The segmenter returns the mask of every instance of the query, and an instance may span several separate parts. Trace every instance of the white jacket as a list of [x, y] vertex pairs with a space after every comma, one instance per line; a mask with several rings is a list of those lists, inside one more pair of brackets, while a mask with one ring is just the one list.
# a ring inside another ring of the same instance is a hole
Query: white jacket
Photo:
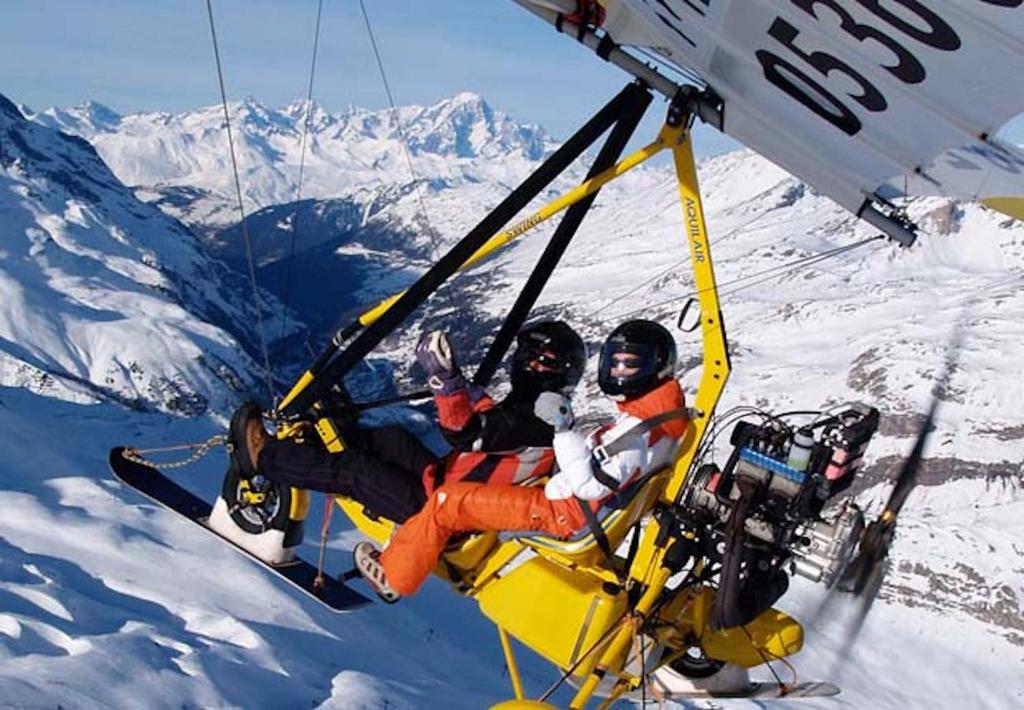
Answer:
[[545, 496], [553, 501], [575, 496], [584, 500], [598, 500], [615, 493], [594, 478], [591, 462], [594, 450], [600, 445], [606, 445], [625, 436], [627, 444], [618, 454], [604, 459], [601, 465], [602, 471], [622, 485], [647, 473], [661, 468], [672, 462], [680, 440], [663, 435], [651, 445], [652, 432], [630, 433], [642, 420], [621, 412], [612, 424], [598, 429], [586, 437], [572, 430], [555, 433], [553, 445], [559, 472], [550, 479], [545, 487]]

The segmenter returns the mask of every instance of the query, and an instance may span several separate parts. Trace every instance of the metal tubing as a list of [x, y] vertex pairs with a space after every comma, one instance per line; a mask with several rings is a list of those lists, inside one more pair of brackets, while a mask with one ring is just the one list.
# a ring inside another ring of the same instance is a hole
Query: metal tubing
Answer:
[[[597, 196], [599, 190], [595, 190], [569, 208], [519, 294], [473, 377], [473, 382], [480, 386], [486, 386], [494, 374], [500, 362], [538, 298]], [[629, 110], [616, 124], [590, 169], [586, 179], [592, 179], [614, 166], [633, 134], [652, 98], [648, 89], [635, 85]]]
[[[687, 435], [661, 499], [671, 504], [685, 482], [686, 476], [729, 375], [730, 365], [724, 327], [719, 309], [718, 296], [689, 134], [685, 126], [673, 127], [666, 125], [661, 134], [664, 142], [672, 147], [685, 228], [701, 311], [703, 354], [702, 374], [695, 407], [704, 412], [704, 416], [691, 421]], [[629, 583], [644, 591], [632, 611], [638, 619], [645, 619], [650, 614], [672, 572], [662, 564], [667, 550], [667, 544], [658, 540], [662, 523], [658, 516], [654, 516], [643, 532], [639, 548], [629, 571]], [[618, 675], [635, 631], [635, 624], [627, 624], [618, 630], [602, 654], [595, 669], [581, 685], [571, 704], [572, 709], [584, 707], [604, 675], [613, 673]]]
[[524, 699], [524, 693], [521, 679], [518, 668], [507, 632], [502, 627], [498, 626], [497, 627], [501, 644], [516, 700], [520, 700]]
[[[664, 76], [653, 67], [637, 59], [616, 45], [607, 56], [607, 60], [627, 73], [643, 82], [670, 100], [683, 96], [690, 99], [688, 108], [703, 121], [713, 126], [719, 130], [723, 130], [724, 115], [721, 104], [711, 95], [688, 90], [693, 88], [679, 84]], [[550, 25], [557, 27], [558, 19], [562, 15], [562, 31], [573, 37], [580, 37], [580, 26], [564, 19], [564, 13], [553, 11], [548, 3], [536, 3], [531, 0], [515, 0], [515, 2]], [[593, 30], [585, 29], [579, 42], [596, 53], [603, 41]]]
[[[647, 84], [667, 98], [673, 98], [682, 87], [648, 66], [617, 47], [612, 49], [606, 60]], [[558, 21], [559, 13], [544, 7], [540, 7], [527, 0], [514, 0], [522, 7], [554, 27]], [[592, 30], [585, 30], [581, 42], [588, 48], [596, 51], [601, 40]], [[575, 37], [579, 34], [579, 26], [563, 18], [562, 26], [565, 33]]]

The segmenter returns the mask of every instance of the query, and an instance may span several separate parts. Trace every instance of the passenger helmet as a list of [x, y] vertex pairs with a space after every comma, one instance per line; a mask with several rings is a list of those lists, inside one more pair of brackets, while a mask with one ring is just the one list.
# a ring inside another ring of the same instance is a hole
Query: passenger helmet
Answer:
[[633, 399], [650, 391], [674, 375], [676, 363], [676, 348], [674, 339], [667, 329], [653, 321], [639, 319], [627, 321], [615, 328], [605, 341], [600, 352], [598, 382], [600, 389], [606, 394], [617, 400]]
[[568, 393], [574, 388], [581, 378], [587, 359], [586, 347], [581, 337], [565, 322], [556, 320], [546, 320], [527, 325], [517, 334], [517, 346], [512, 359], [511, 382], [513, 389], [522, 392], [554, 391]]

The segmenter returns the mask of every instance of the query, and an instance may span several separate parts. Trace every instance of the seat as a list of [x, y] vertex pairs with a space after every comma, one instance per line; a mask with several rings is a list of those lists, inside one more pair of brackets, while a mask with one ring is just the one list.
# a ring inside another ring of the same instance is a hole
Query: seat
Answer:
[[[672, 471], [670, 465], [643, 476], [607, 502], [597, 513], [598, 521], [613, 550], [622, 542], [628, 532], [656, 502]], [[568, 539], [562, 539], [543, 534], [523, 534], [514, 536], [518, 541], [534, 550], [539, 554], [552, 553], [575, 565], [592, 565], [602, 560], [605, 556], [588, 525]]]
[[[619, 546], [627, 533], [655, 504], [675, 469], [675, 462], [643, 476], [607, 502], [597, 513], [597, 517], [613, 551]], [[605, 557], [588, 525], [568, 539], [561, 539], [541, 534], [530, 534], [515, 536], [518, 540], [538, 553], [559, 557], [570, 564], [588, 566], [599, 564]], [[696, 444], [696, 427], [687, 427], [677, 449], [674, 461], [679, 462]], [[704, 416], [700, 410], [688, 408], [688, 419], [693, 420]]]

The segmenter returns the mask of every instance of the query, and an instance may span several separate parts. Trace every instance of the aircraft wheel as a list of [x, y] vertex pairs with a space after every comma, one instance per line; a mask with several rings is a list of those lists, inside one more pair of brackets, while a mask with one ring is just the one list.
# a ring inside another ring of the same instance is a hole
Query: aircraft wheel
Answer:
[[717, 673], [724, 666], [725, 662], [708, 657], [699, 646], [692, 646], [681, 656], [668, 664], [671, 669], [688, 678], [707, 678]]
[[269, 530], [288, 531], [292, 492], [290, 487], [280, 486], [257, 474], [251, 479], [243, 477], [235, 466], [231, 466], [225, 476], [221, 495], [227, 505], [231, 520], [247, 533], [259, 534]]

